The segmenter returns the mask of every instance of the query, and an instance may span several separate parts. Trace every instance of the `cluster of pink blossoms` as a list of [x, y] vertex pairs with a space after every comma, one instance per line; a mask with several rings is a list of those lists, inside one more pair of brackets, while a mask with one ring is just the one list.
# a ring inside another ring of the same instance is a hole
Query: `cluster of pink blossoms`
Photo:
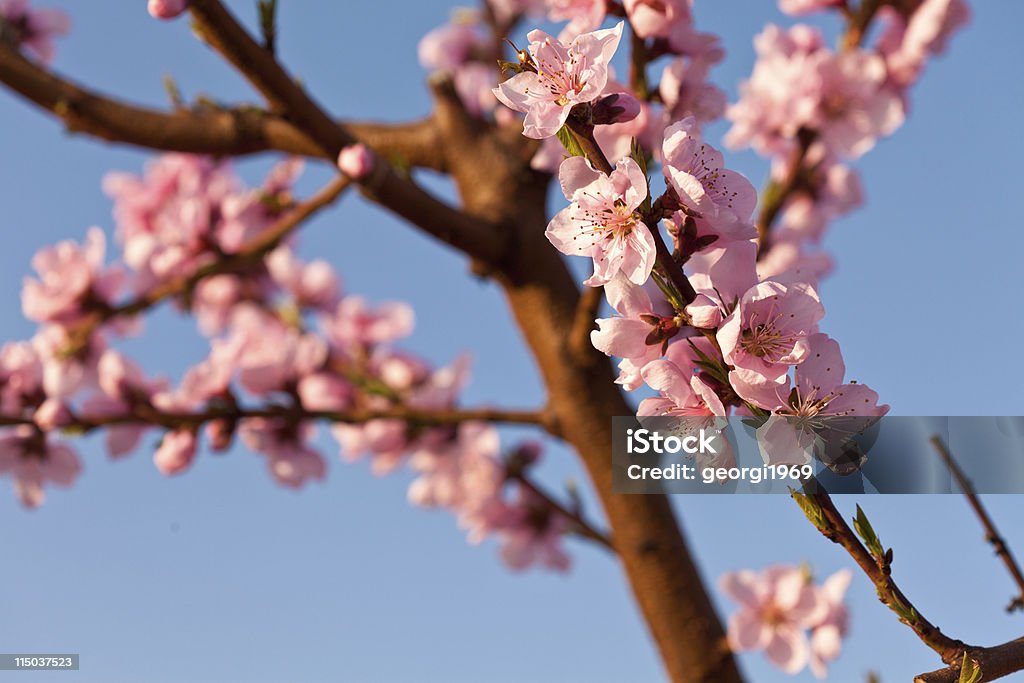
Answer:
[[[830, 223], [863, 203], [858, 174], [845, 164], [869, 151], [877, 140], [894, 132], [903, 122], [909, 106], [908, 90], [920, 75], [929, 57], [942, 53], [951, 34], [967, 22], [970, 13], [964, 0], [916, 0], [882, 5], [875, 17], [882, 27], [874, 46], [846, 45], [837, 51], [828, 48], [819, 29], [802, 23], [785, 29], [770, 24], [755, 40], [757, 60], [750, 78], [740, 87], [741, 99], [726, 112], [733, 125], [725, 140], [732, 147], [749, 146], [772, 160], [771, 177], [780, 188], [789, 185], [792, 189], [782, 208], [767, 251], [759, 265], [759, 272], [772, 275], [800, 269], [812, 281], [831, 270], [831, 260], [825, 252], [815, 249]], [[782, 11], [797, 15], [837, 9], [844, 4], [830, 0], [779, 0]]]
[[[495, 536], [510, 567], [520, 568], [535, 564], [563, 570], [569, 563], [561, 542], [574, 525], [520, 483], [522, 474], [540, 458], [539, 446], [527, 444], [503, 458], [495, 426], [475, 421], [448, 427], [372, 415], [398, 409], [423, 412], [453, 410], [469, 374], [464, 359], [440, 369], [394, 346], [414, 329], [412, 308], [400, 302], [372, 306], [359, 296], [343, 293], [339, 277], [325, 260], [306, 262], [297, 256], [293, 239], [270, 232], [295, 203], [291, 188], [302, 167], [296, 160], [278, 164], [259, 188], [245, 187], [227, 162], [173, 153], [152, 161], [143, 176], [112, 172], [103, 184], [113, 201], [121, 261], [107, 264], [104, 232], [92, 227], [82, 244], [67, 241], [41, 250], [33, 260], [34, 276], [26, 278], [22, 294], [23, 312], [42, 327], [31, 341], [6, 344], [0, 354], [0, 474], [12, 474], [20, 500], [29, 507], [43, 502], [43, 484], [70, 485], [82, 467], [74, 450], [54, 436], [61, 430], [103, 429], [110, 457], [120, 458], [136, 450], [147, 432], [162, 432], [153, 462], [164, 475], [178, 474], [192, 467], [203, 440], [213, 452], [229, 449], [235, 437], [263, 458], [270, 475], [282, 486], [296, 488], [325, 477], [327, 462], [314, 443], [318, 422], [329, 421], [343, 459], [371, 458], [373, 472], [383, 474], [407, 463], [418, 476], [409, 493], [414, 504], [451, 509], [474, 543]], [[139, 332], [138, 313], [165, 298], [196, 318], [200, 331], [210, 337], [210, 355], [186, 372], [179, 383], [150, 377], [113, 345], [118, 337]], [[364, 175], [373, 165], [372, 155], [358, 147], [346, 150], [339, 162], [349, 174]], [[346, 414], [370, 415], [348, 425]]]
[[[546, 3], [548, 19], [570, 21], [558, 38], [533, 30], [513, 76], [494, 89], [495, 98], [523, 116], [523, 135], [544, 140], [534, 165], [556, 173], [568, 205], [551, 219], [545, 235], [562, 254], [590, 257], [594, 272], [583, 284], [602, 287], [616, 315], [598, 320], [591, 338], [595, 348], [620, 359], [618, 383], [630, 391], [646, 386], [656, 394], [641, 401], [637, 415], [720, 418], [731, 415], [763, 415], [776, 433], [782, 416], [881, 416], [889, 410], [869, 387], [847, 380], [838, 343], [818, 329], [825, 312], [816, 288], [831, 266], [827, 255], [806, 251], [806, 244], [819, 242], [828, 223], [862, 202], [858, 175], [843, 162], [857, 158], [904, 122], [907, 86], [920, 71], [925, 57], [940, 51], [949, 33], [967, 18], [960, 0], [924, 0], [879, 12], [887, 27], [875, 49], [847, 45], [835, 52], [826, 47], [820, 31], [807, 26], [767, 29], [756, 39], [758, 62], [739, 102], [729, 108], [729, 144], [750, 145], [773, 158], [772, 176], [782, 196], [768, 251], [760, 256], [753, 214], [759, 198], [750, 181], [725, 166], [723, 155], [701, 135], [701, 124], [719, 117], [725, 106], [719, 92], [705, 81], [709, 67], [723, 57], [716, 41], [693, 30], [688, 2], [624, 3], [631, 31], [650, 50], [679, 55], [663, 71], [659, 85], [636, 93], [614, 80], [610, 65], [625, 26], [602, 29], [605, 3], [569, 2]], [[826, 662], [837, 655], [847, 619], [841, 599], [850, 575], [837, 575], [819, 590], [798, 570], [773, 568], [759, 578], [744, 572], [726, 577], [724, 588], [744, 606], [729, 628], [734, 650], [765, 648], [771, 661], [789, 672], [809, 665], [821, 676]], [[800, 14], [838, 7], [844, 3], [782, 1], [783, 10]], [[800, 443], [771, 434], [786, 452]], [[661, 179], [650, 178], [647, 168], [660, 162]], [[589, 135], [588, 147], [561, 142]], [[586, 158], [595, 142], [606, 159]], [[612, 117], [604, 110], [621, 102]]]
[[[818, 329], [825, 312], [815, 288], [830, 266], [826, 255], [805, 252], [804, 243], [818, 241], [828, 222], [861, 202], [857, 175], [840, 161], [864, 154], [879, 137], [891, 133], [904, 119], [908, 66], [941, 49], [948, 32], [961, 23], [966, 12], [961, 2], [925, 0], [902, 15], [887, 7], [880, 18], [890, 23], [878, 50], [849, 46], [833, 53], [815, 28], [800, 25], [786, 31], [770, 26], [756, 41], [759, 58], [753, 77], [742, 88], [742, 101], [730, 108], [732, 144], [749, 144], [774, 157], [773, 175], [794, 173], [769, 250], [758, 259], [753, 215], [758, 195], [749, 181], [725, 166], [722, 154], [701, 136], [700, 125], [707, 115], [691, 98], [688, 107], [668, 99], [658, 125], [647, 115], [643, 129], [633, 128], [626, 144], [603, 144], [601, 133], [636, 121], [605, 120], [599, 115], [608, 97], [624, 87], [613, 81], [609, 65], [624, 25], [602, 30], [578, 4], [579, 15], [547, 15], [571, 21], [559, 38], [533, 30], [518, 73], [494, 89], [496, 98], [524, 115], [524, 134], [558, 147], [555, 136], [572, 116], [587, 125], [613, 168], [607, 176], [584, 157], [562, 158], [557, 175], [568, 206], [553, 217], [546, 234], [562, 253], [591, 257], [595, 269], [585, 285], [603, 286], [616, 317], [600, 319], [591, 339], [597, 348], [620, 359], [619, 383], [631, 391], [647, 384], [661, 396], [641, 403], [640, 414], [675, 414], [882, 415], [888, 410], [867, 386], [846, 381], [838, 344]], [[689, 3], [626, 3], [631, 29], [653, 49], [668, 34], [654, 30], [677, 20], [687, 24], [686, 35], [699, 36], [690, 24]], [[713, 38], [667, 43], [681, 54], [712, 62], [722, 55]], [[657, 241], [668, 238], [673, 258], [670, 268], [685, 268], [690, 292], [679, 291], [674, 275], [657, 259]], [[629, 149], [636, 142], [649, 163], [660, 160], [665, 192], [656, 197], [641, 162]], [[803, 13], [835, 6], [836, 2], [785, 3], [784, 10]], [[662, 81], [676, 82], [672, 64], [665, 71]], [[660, 24], [648, 15], [658, 7], [664, 14]], [[790, 169], [799, 150], [799, 169]], [[546, 149], [549, 162], [560, 157]], [[581, 24], [595, 31], [579, 34]]]
[[605, 21], [608, 5], [604, 0], [508, 0], [490, 3], [500, 25], [506, 25], [522, 15], [543, 16], [553, 22], [568, 22], [557, 38], [539, 30], [529, 32], [527, 51], [539, 68], [499, 84], [493, 60], [495, 48], [482, 14], [471, 10], [458, 10], [450, 23], [430, 32], [419, 44], [419, 58], [425, 69], [451, 74], [459, 97], [472, 115], [509, 124], [511, 111], [496, 107], [499, 101], [513, 110], [528, 113], [524, 133], [543, 142], [532, 163], [535, 169], [556, 173], [565, 153], [553, 135], [564, 123], [573, 105], [601, 101], [594, 114], [604, 123], [595, 130], [596, 141], [611, 160], [628, 155], [633, 138], [649, 148], [656, 147], [666, 126], [688, 115], [701, 124], [718, 119], [726, 111], [726, 94], [706, 81], [711, 67], [725, 56], [715, 36], [694, 30], [689, 0], [629, 0], [622, 7], [637, 34], [655, 44], [660, 54], [670, 56], [654, 98], [637, 99], [628, 86], [616, 80], [607, 62], [621, 39], [622, 27], [591, 32]]
[[738, 604], [740, 609], [729, 618], [727, 634], [730, 646], [734, 651], [763, 650], [770, 661], [785, 672], [794, 674], [809, 666], [817, 678], [826, 678], [828, 662], [839, 656], [843, 638], [848, 631], [849, 613], [842, 600], [853, 576], [849, 570], [842, 570], [832, 575], [820, 586], [813, 584], [805, 567], [771, 566], [761, 572], [739, 571], [724, 575], [720, 580], [721, 590]]

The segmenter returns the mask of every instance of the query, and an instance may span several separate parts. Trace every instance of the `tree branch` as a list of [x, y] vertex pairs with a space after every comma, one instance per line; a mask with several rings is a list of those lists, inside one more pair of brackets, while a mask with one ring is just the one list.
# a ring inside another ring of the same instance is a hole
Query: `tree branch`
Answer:
[[[0, 44], [0, 80], [13, 90], [63, 121], [68, 129], [108, 141], [161, 150], [203, 154], [236, 156], [272, 150], [302, 155], [323, 157], [333, 161], [337, 154], [327, 155], [323, 147], [283, 117], [254, 108], [186, 110], [170, 113], [129, 105], [91, 92], [38, 67], [4, 44]], [[391, 169], [389, 163], [382, 163], [367, 187], [373, 199], [439, 239], [485, 262], [496, 262], [501, 256], [499, 232], [487, 223], [449, 207]], [[331, 123], [341, 141], [365, 141], [386, 162], [445, 170], [432, 118], [410, 124]]]
[[863, 545], [857, 535], [837, 509], [828, 493], [815, 483], [805, 487], [806, 494], [794, 493], [794, 497], [812, 522], [826, 538], [842, 546], [854, 560], [875, 586], [879, 600], [897, 615], [899, 619], [913, 630], [922, 642], [939, 654], [943, 661], [950, 664], [957, 662], [967, 646], [961, 641], [946, 636], [941, 630], [926, 619], [901, 590], [891, 576], [891, 555], [876, 556]]
[[[131, 424], [153, 424], [169, 429], [196, 428], [215, 419], [240, 420], [250, 418], [282, 418], [294, 421], [321, 420], [340, 423], [355, 424], [384, 419], [398, 419], [414, 424], [437, 426], [455, 425], [470, 421], [541, 426], [548, 430], [553, 424], [547, 410], [507, 410], [490, 408], [421, 410], [401, 406], [382, 410], [355, 409], [347, 411], [307, 411], [296, 405], [286, 406], [269, 405], [257, 407], [220, 406], [199, 412], [182, 412], [160, 411], [150, 406], [136, 406], [137, 413], [93, 418], [74, 415], [66, 428], [84, 433], [107, 427]], [[0, 426], [34, 424], [30, 418], [0, 415]]]
[[930, 441], [953, 475], [971, 507], [979, 519], [985, 531], [985, 540], [992, 545], [1018, 587], [1020, 594], [1014, 597], [1006, 609], [1011, 612], [1017, 609], [1024, 609], [1024, 574], [1005, 541], [998, 531], [993, 521], [982, 504], [971, 483], [953, 457], [948, 448], [940, 436], [936, 435], [931, 437]]
[[168, 299], [189, 293], [201, 280], [216, 274], [238, 272], [258, 262], [304, 222], [335, 201], [353, 182], [346, 177], [338, 176], [314, 196], [289, 210], [255, 238], [236, 253], [228, 255], [198, 269], [194, 273], [169, 280], [129, 301], [119, 305], [96, 309], [83, 319], [67, 329], [72, 343], [84, 343], [98, 326], [119, 316], [132, 316], [143, 312]]
[[[976, 683], [985, 683], [1002, 678], [1018, 671], [1024, 670], [1024, 637], [1012, 641], [988, 648], [968, 648], [968, 656], [976, 662], [981, 671], [981, 677]], [[960, 683], [961, 666], [959, 662], [946, 668], [918, 675], [914, 678], [915, 683]]]
[[[333, 161], [343, 147], [357, 142], [356, 138], [330, 118], [315, 100], [303, 90], [270, 53], [257, 43], [218, 0], [192, 0], [190, 7], [197, 33], [232, 64], [268, 101], [271, 105], [309, 134], [324, 156]], [[383, 160], [379, 160], [374, 171], [362, 184], [372, 199], [438, 239], [455, 247], [475, 259], [484, 263], [497, 264], [503, 255], [503, 242], [496, 226], [446, 205], [397, 173]]]
[[[86, 134], [102, 140], [157, 150], [224, 156], [239, 156], [269, 151], [275, 151], [303, 156], [319, 156], [321, 152], [314, 142], [294, 125], [281, 117], [258, 108], [244, 106], [228, 108], [200, 107], [167, 112], [130, 104], [102, 95], [55, 74], [28, 60], [7, 44], [0, 42], [0, 80], [14, 92], [60, 119], [70, 132]], [[409, 166], [442, 170], [437, 153], [437, 132], [432, 118], [405, 124], [390, 124], [351, 122], [337, 122], [354, 136], [388, 159], [401, 160]]]
[[521, 471], [510, 470], [507, 475], [540, 499], [553, 511], [572, 521], [577, 526], [577, 533], [581, 536], [595, 542], [614, 554], [615, 550], [611, 537], [605, 532], [600, 530], [592, 523], [582, 516], [581, 512], [571, 510], [562, 504], [531, 481]]

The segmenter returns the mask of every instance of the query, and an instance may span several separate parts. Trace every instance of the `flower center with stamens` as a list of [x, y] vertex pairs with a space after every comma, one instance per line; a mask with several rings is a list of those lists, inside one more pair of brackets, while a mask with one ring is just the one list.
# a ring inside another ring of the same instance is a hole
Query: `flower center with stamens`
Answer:
[[789, 337], [777, 331], [772, 323], [754, 325], [742, 331], [741, 344], [743, 349], [747, 352], [760, 358], [774, 359], [785, 354], [788, 350]]

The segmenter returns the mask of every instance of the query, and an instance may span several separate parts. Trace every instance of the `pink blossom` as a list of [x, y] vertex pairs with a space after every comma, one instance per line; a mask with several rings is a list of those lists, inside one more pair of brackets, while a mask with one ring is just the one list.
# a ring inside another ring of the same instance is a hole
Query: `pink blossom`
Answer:
[[821, 81], [821, 102], [816, 120], [809, 122], [816, 126], [826, 146], [839, 155], [855, 158], [870, 150], [878, 138], [891, 134], [903, 123], [905, 116], [902, 100], [896, 91], [886, 86], [887, 72], [885, 61], [875, 53], [865, 50], [845, 50], [821, 61], [818, 68]]
[[99, 333], [95, 333], [83, 342], [79, 340], [72, 342], [65, 327], [57, 325], [44, 325], [30, 341], [42, 365], [43, 377], [43, 388], [47, 397], [67, 399], [82, 388], [97, 386], [97, 364], [107, 345], [104, 336]]
[[352, 399], [353, 389], [351, 385], [340, 376], [326, 372], [320, 372], [302, 377], [297, 384], [296, 391], [304, 408], [309, 411], [342, 411], [349, 407]]
[[369, 176], [373, 170], [375, 162], [373, 153], [362, 142], [344, 147], [341, 151], [337, 161], [339, 170], [354, 180], [361, 180]]
[[298, 331], [281, 323], [278, 319], [255, 308], [241, 308], [233, 318], [231, 334], [240, 338], [239, 351], [234, 363], [238, 370], [239, 383], [248, 391], [257, 396], [263, 396], [273, 392], [289, 389], [302, 377], [320, 369], [326, 361], [328, 352], [326, 344], [318, 335]]
[[503, 104], [516, 111], [525, 112], [524, 136], [539, 139], [555, 135], [565, 122], [573, 106], [594, 101], [603, 91], [608, 79], [608, 64], [618, 45], [623, 27], [621, 22], [613, 29], [600, 30], [579, 35], [567, 46], [539, 29], [528, 33], [529, 49], [537, 71], [527, 70], [514, 76], [494, 89], [494, 94]]
[[679, 329], [673, 312], [662, 294], [655, 289], [634, 284], [620, 272], [605, 285], [605, 294], [609, 303], [618, 315], [614, 317], [596, 320], [599, 329], [591, 332], [591, 340], [594, 347], [606, 354], [624, 359], [619, 365], [620, 374], [616, 381], [628, 390], [634, 390], [642, 384], [640, 370], [648, 363], [660, 357], [666, 343]]
[[920, 0], [908, 18], [895, 8], [886, 6], [880, 10], [879, 17], [886, 27], [879, 38], [878, 48], [885, 58], [890, 79], [899, 86], [904, 87], [915, 81], [919, 76], [929, 56], [943, 53], [950, 36], [970, 21], [970, 8], [964, 0]]
[[749, 239], [755, 235], [749, 220], [757, 201], [757, 194], [751, 183], [741, 174], [725, 168], [722, 154], [711, 145], [702, 141], [696, 133], [697, 125], [695, 117], [688, 117], [666, 129], [663, 147], [663, 166], [667, 180], [681, 203], [712, 231], [729, 239]]
[[25, 406], [36, 406], [46, 398], [43, 389], [43, 366], [37, 351], [30, 342], [8, 342], [0, 350], [0, 414], [9, 415], [19, 415]]
[[410, 486], [408, 494], [410, 501], [417, 505], [428, 507], [445, 507], [456, 511], [462, 518], [462, 524], [472, 526], [469, 522], [494, 499], [499, 495], [506, 474], [499, 460], [500, 443], [497, 429], [485, 423], [468, 422], [459, 426], [455, 439], [440, 447], [421, 448], [412, 453], [409, 466], [420, 475]]
[[833, 416], [880, 416], [888, 412], [888, 405], [878, 405], [878, 394], [865, 385], [857, 383], [843, 383], [845, 367], [838, 343], [825, 334], [817, 333], [807, 336], [805, 360], [794, 367], [792, 389], [788, 375], [784, 375], [775, 382], [767, 382], [747, 369], [739, 368], [730, 373], [730, 379], [739, 394], [759, 407], [798, 417]]
[[458, 396], [469, 381], [471, 360], [467, 353], [456, 358], [451, 364], [437, 369], [430, 373], [419, 383], [410, 390], [405, 398], [405, 404], [410, 407], [427, 410], [448, 408], [454, 405]]
[[5, 24], [5, 34], [9, 31], [17, 44], [36, 56], [39, 60], [45, 63], [51, 62], [55, 55], [54, 38], [69, 33], [71, 26], [70, 18], [63, 12], [55, 9], [30, 9], [28, 0], [0, 0], [0, 23]]
[[818, 590], [820, 599], [826, 604], [825, 615], [811, 628], [810, 643], [810, 667], [817, 678], [822, 679], [827, 677], [827, 663], [837, 658], [841, 651], [842, 641], [849, 629], [849, 612], [844, 603], [845, 594], [852, 579], [852, 572], [848, 569], [843, 569], [830, 576]]
[[352, 463], [365, 455], [371, 455], [371, 469], [374, 474], [381, 475], [394, 471], [403, 461], [410, 447], [407, 422], [397, 419], [374, 419], [358, 425], [352, 424], [336, 424], [331, 427], [331, 433], [340, 444], [342, 459]]
[[730, 380], [739, 397], [748, 398], [753, 392], [752, 383], [778, 384], [784, 382], [789, 367], [805, 360], [809, 353], [807, 337], [815, 332], [817, 323], [825, 313], [816, 292], [809, 285], [799, 284], [786, 286], [770, 280], [756, 285], [743, 295], [737, 306], [723, 322], [717, 334], [724, 360], [735, 368], [730, 374]]
[[376, 349], [371, 356], [369, 365], [371, 374], [395, 391], [404, 394], [427, 381], [431, 374], [431, 367], [421, 359], [408, 353], [387, 349]]
[[545, 0], [489, 0], [489, 4], [494, 12], [498, 21], [504, 23], [508, 22], [514, 18], [524, 14], [536, 15], [544, 12], [544, 4]]
[[193, 430], [184, 429], [166, 433], [154, 455], [154, 463], [161, 474], [168, 476], [182, 473], [189, 468], [195, 457], [197, 444], [196, 435]]
[[813, 251], [806, 249], [799, 237], [781, 230], [779, 236], [774, 238], [768, 251], [757, 263], [757, 274], [759, 279], [766, 280], [770, 279], [783, 284], [804, 283], [814, 286], [833, 270], [833, 259], [825, 251]]
[[124, 261], [136, 274], [136, 290], [145, 292], [167, 279], [190, 276], [199, 268], [216, 260], [218, 252], [238, 253], [267, 229], [284, 208], [291, 203], [291, 185], [303, 166], [292, 158], [274, 167], [260, 189], [249, 189], [244, 187], [227, 162], [217, 162], [205, 157], [181, 154], [167, 154], [148, 165], [143, 178], [123, 173], [109, 173], [104, 180], [104, 189], [115, 201], [114, 213], [118, 228], [118, 238], [124, 245]]
[[[492, 66], [483, 62], [474, 61], [462, 65], [455, 70], [453, 74], [454, 87], [459, 98], [468, 113], [479, 118], [483, 118], [485, 114], [494, 110], [498, 104], [493, 93], [496, 74]], [[509, 110], [502, 110], [510, 114]]]
[[[815, 164], [810, 180], [814, 193], [798, 193], [786, 203], [780, 216], [776, 235], [778, 240], [797, 239], [816, 243], [820, 242], [826, 228], [832, 221], [863, 204], [863, 193], [858, 173], [849, 167], [830, 158], [815, 159], [812, 153], [822, 151], [822, 146], [813, 146], [808, 155], [808, 164]], [[788, 171], [777, 164], [773, 171], [773, 177], [780, 178]]]
[[645, 383], [662, 395], [645, 399], [640, 403], [637, 414], [641, 416], [672, 416], [676, 417], [727, 416], [727, 411], [718, 395], [699, 375], [693, 374], [697, 357], [685, 339], [670, 346], [664, 360], [656, 360], [644, 366], [642, 373]]
[[819, 63], [829, 55], [819, 30], [799, 24], [786, 30], [770, 24], [754, 40], [757, 58], [751, 77], [740, 86], [740, 100], [727, 110], [727, 116], [734, 123], [724, 139], [730, 147], [751, 146], [759, 152], [768, 155], [787, 152], [792, 146], [799, 128], [815, 119], [821, 100], [821, 77], [818, 71]]
[[281, 419], [263, 418], [247, 418], [240, 423], [239, 432], [241, 438], [248, 448], [267, 457], [268, 469], [275, 480], [283, 486], [298, 489], [311, 480], [321, 480], [325, 477], [326, 467], [323, 457], [304, 442], [311, 436], [312, 427], [306, 424], [295, 425]]
[[605, 19], [607, 5], [606, 0], [544, 0], [547, 10], [547, 16], [550, 21], [555, 22], [568, 21], [569, 23], [563, 30], [559, 36], [560, 40], [565, 41], [570, 40], [587, 31], [592, 31], [600, 26]]
[[38, 407], [33, 415], [33, 421], [42, 431], [51, 431], [63, 428], [69, 426], [74, 422], [72, 414], [66, 403], [58, 399], [47, 399]]
[[695, 253], [687, 263], [690, 283], [698, 293], [698, 298], [684, 309], [697, 327], [716, 328], [721, 324], [721, 320], [734, 310], [740, 298], [759, 281], [755, 270], [757, 245], [750, 241], [730, 241], [718, 240], [708, 249]]
[[324, 325], [328, 338], [341, 351], [388, 343], [408, 336], [412, 332], [415, 322], [414, 312], [407, 304], [399, 302], [386, 302], [372, 310], [361, 296], [349, 296], [342, 299], [332, 314], [324, 319]]
[[845, 0], [779, 0], [779, 9], [786, 14], [797, 16], [821, 11], [832, 8], [841, 6]]
[[418, 45], [418, 58], [423, 67], [430, 70], [454, 71], [458, 67], [469, 61], [473, 53], [485, 47], [486, 43], [478, 28], [480, 21], [478, 13], [471, 10], [459, 10], [455, 13], [452, 23], [433, 29], [422, 38]]
[[[168, 388], [164, 380], [147, 381], [139, 367], [116, 351], [108, 349], [102, 353], [97, 363], [97, 382], [102, 393], [91, 395], [82, 403], [81, 414], [88, 419], [131, 417], [136, 406], [148, 406], [153, 395]], [[144, 422], [112, 425], [106, 428], [106, 446], [111, 457], [121, 457], [134, 451], [149, 428]]]
[[340, 284], [338, 276], [328, 262], [320, 259], [305, 263], [298, 259], [288, 246], [280, 246], [265, 257], [264, 261], [271, 277], [276, 284], [291, 295], [298, 306], [330, 310], [337, 305], [340, 295]]
[[621, 159], [609, 177], [593, 169], [584, 157], [573, 157], [562, 162], [559, 172], [559, 179], [564, 195], [571, 203], [549, 221], [545, 235], [558, 250], [565, 254], [591, 256], [594, 261], [594, 274], [584, 283], [591, 286], [606, 285], [620, 270], [634, 284], [642, 284], [648, 280], [656, 258], [654, 238], [637, 210], [648, 194], [646, 177], [636, 162], [629, 158]]
[[[646, 147], [652, 146], [656, 139], [660, 141], [662, 128], [656, 108], [647, 102], [636, 101], [640, 108], [635, 118], [620, 122], [596, 126], [594, 130], [595, 140], [608, 159], [619, 159], [629, 156], [634, 139]], [[564, 147], [554, 136], [542, 140], [540, 148], [531, 161], [531, 168], [557, 174], [561, 164], [567, 157]], [[612, 80], [608, 80], [602, 99], [611, 94], [622, 94], [627, 87]]]
[[187, 8], [189, 4], [189, 0], [148, 0], [148, 12], [155, 18], [166, 20], [175, 18], [184, 12]]
[[45, 435], [40, 435], [33, 425], [20, 425], [9, 429], [0, 429], [0, 475], [9, 474], [13, 477], [16, 494], [24, 506], [32, 508], [39, 506], [45, 499], [44, 484], [50, 484], [65, 487], [71, 486], [81, 470], [81, 464], [75, 452], [63, 443], [53, 441]]
[[234, 305], [246, 299], [246, 289], [247, 281], [235, 275], [223, 273], [219, 273], [202, 279], [196, 286], [193, 293], [192, 312], [196, 317], [199, 329], [205, 334], [211, 335], [223, 330], [229, 321]]
[[675, 418], [672, 428], [675, 433], [695, 434], [700, 430], [708, 430], [717, 445], [714, 453], [700, 453], [695, 456], [699, 471], [706, 468], [733, 467], [736, 463], [734, 450], [728, 440], [714, 435], [725, 428], [728, 410], [706, 376], [701, 374], [694, 374], [699, 358], [698, 351], [708, 357], [716, 355], [710, 343], [703, 338], [681, 340], [670, 345], [663, 360], [656, 360], [643, 367], [641, 374], [648, 385], [660, 395], [644, 399], [638, 407], [637, 415], [642, 425], [645, 417]]
[[726, 93], [707, 81], [710, 67], [724, 56], [719, 50], [689, 58], [683, 57], [676, 58], [665, 67], [659, 85], [659, 93], [665, 106], [665, 117], [667, 121], [677, 121], [690, 117], [694, 118], [698, 126], [718, 119], [725, 113], [727, 105]]
[[148, 165], [142, 178], [126, 173], [109, 173], [104, 179], [103, 186], [106, 193], [114, 199], [114, 214], [118, 229], [118, 239], [123, 243], [124, 262], [137, 273], [137, 289], [144, 291], [169, 278], [190, 275], [197, 267], [213, 258], [207, 251], [217, 222], [227, 198], [240, 191], [239, 184], [228, 164], [193, 155], [166, 154]]
[[556, 571], [567, 571], [572, 563], [562, 546], [565, 536], [572, 526], [571, 521], [563, 515], [551, 509], [549, 505], [530, 490], [520, 486], [518, 498], [512, 502], [503, 522], [499, 534], [501, 541], [500, 555], [509, 568], [519, 571], [536, 564]]
[[637, 36], [642, 38], [661, 37], [668, 36], [674, 23], [679, 22], [690, 23], [692, 19], [690, 12], [691, 0], [624, 0], [624, 6], [630, 23]]
[[730, 648], [737, 652], [762, 649], [773, 665], [790, 674], [797, 673], [809, 663], [810, 649], [805, 630], [820, 621], [825, 605], [805, 571], [797, 567], [771, 566], [759, 574], [746, 570], [729, 573], [720, 578], [720, 589], [739, 604], [739, 610], [728, 619], [727, 635]]
[[52, 247], [44, 248], [33, 257], [32, 265], [39, 275], [39, 279], [25, 278], [22, 294], [22, 307], [26, 317], [39, 322], [71, 323], [80, 318], [92, 307], [109, 304], [117, 294], [121, 283], [121, 273], [116, 270], [104, 271], [105, 236], [100, 228], [93, 228], [88, 231], [84, 245], [80, 246], [70, 241], [63, 241]]

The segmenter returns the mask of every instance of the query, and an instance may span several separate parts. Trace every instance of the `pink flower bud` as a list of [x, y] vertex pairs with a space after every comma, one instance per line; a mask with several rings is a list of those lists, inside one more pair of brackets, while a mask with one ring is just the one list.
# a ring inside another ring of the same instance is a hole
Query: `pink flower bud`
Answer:
[[627, 93], [623, 92], [605, 96], [594, 103], [592, 111], [593, 122], [598, 125], [607, 124], [623, 123], [633, 120], [641, 113], [641, 103], [635, 97]]
[[165, 475], [172, 475], [180, 473], [187, 469], [193, 460], [196, 453], [196, 434], [190, 430], [179, 430], [172, 432], [168, 432], [164, 437], [154, 456], [154, 462], [158, 470]]
[[155, 18], [167, 20], [175, 18], [184, 12], [188, 8], [189, 0], [148, 0], [148, 12]]
[[342, 148], [338, 158], [338, 168], [346, 175], [355, 180], [362, 180], [372, 172], [374, 165], [374, 155], [362, 142]]

